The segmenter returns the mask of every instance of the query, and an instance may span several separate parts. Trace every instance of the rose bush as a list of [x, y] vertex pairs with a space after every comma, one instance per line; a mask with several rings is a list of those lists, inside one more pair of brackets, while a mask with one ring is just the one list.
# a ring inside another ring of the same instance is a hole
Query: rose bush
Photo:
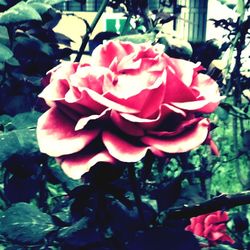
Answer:
[[224, 211], [217, 211], [212, 213], [206, 214], [191, 218], [191, 224], [185, 228], [186, 230], [191, 232], [196, 235], [201, 236], [207, 239], [212, 245], [216, 245], [219, 241], [224, 242], [228, 242], [233, 245], [234, 241], [226, 232], [226, 226], [225, 221], [226, 223], [229, 219], [228, 214]]
[[136, 162], [143, 158], [148, 150], [159, 156], [163, 156], [167, 153], [179, 153], [188, 151], [195, 148], [205, 142], [208, 137], [210, 128], [209, 119], [200, 116], [204, 113], [209, 113], [215, 110], [221, 99], [216, 82], [206, 75], [198, 72], [203, 68], [199, 65], [185, 60], [172, 58], [164, 53], [164, 49], [161, 45], [135, 44], [127, 42], [110, 41], [94, 49], [91, 63], [77, 63], [65, 62], [50, 71], [43, 81], [46, 86], [40, 95], [50, 107], [38, 120], [37, 135], [39, 145], [42, 152], [57, 158], [66, 174], [75, 179], [79, 178], [98, 162]]

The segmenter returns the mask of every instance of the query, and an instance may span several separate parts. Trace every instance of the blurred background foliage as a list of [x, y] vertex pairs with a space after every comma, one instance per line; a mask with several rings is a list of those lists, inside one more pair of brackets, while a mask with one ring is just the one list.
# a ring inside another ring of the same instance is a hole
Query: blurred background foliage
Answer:
[[[182, 227], [188, 223], [187, 218], [176, 220], [166, 219], [169, 209], [187, 204], [191, 205], [208, 200], [223, 193], [234, 193], [248, 191], [250, 187], [249, 151], [250, 147], [250, 113], [249, 108], [250, 96], [249, 87], [250, 83], [249, 60], [249, 42], [250, 18], [249, 13], [250, 1], [219, 1], [235, 11], [237, 19], [212, 19], [214, 26], [225, 30], [224, 41], [211, 40], [198, 42], [181, 40], [173, 33], [166, 32], [164, 25], [175, 21], [181, 11], [182, 6], [175, 1], [160, 1], [159, 9], [149, 10], [147, 1], [113, 0], [100, 2], [99, 9], [93, 22], [81, 19], [87, 28], [78, 51], [72, 49], [72, 39], [63, 34], [55, 32], [55, 28], [65, 13], [60, 11], [58, 7], [64, 0], [0, 0], [0, 191], [0, 249], [123, 249], [119, 242], [127, 242], [126, 249], [149, 249], [145, 239], [150, 238], [159, 244], [153, 249], [163, 249], [159, 246], [169, 245], [169, 249], [184, 249], [188, 245], [196, 249], [196, 244], [191, 237], [176, 229], [174, 238], [185, 238], [182, 243], [173, 240], [173, 232], [166, 225]], [[43, 87], [41, 79], [50, 69], [61, 61], [76, 58], [78, 62], [83, 55], [88, 55], [99, 44], [106, 39], [117, 39], [126, 41], [160, 43], [165, 45], [166, 53], [174, 57], [187, 59], [195, 62], [200, 61], [205, 68], [205, 72], [216, 79], [225, 98], [216, 111], [210, 118], [214, 125], [212, 136], [220, 151], [220, 157], [215, 157], [206, 145], [191, 152], [174, 156], [167, 163], [148, 154], [143, 161], [136, 164], [136, 172], [141, 189], [146, 223], [159, 226], [153, 230], [145, 231], [134, 240], [133, 235], [141, 226], [138, 213], [135, 209], [131, 188], [126, 182], [128, 174], [121, 165], [119, 172], [111, 166], [95, 166], [86, 177], [91, 185], [83, 185], [81, 181], [75, 181], [66, 177], [56, 162], [39, 152], [35, 132], [37, 119], [47, 107], [36, 97]], [[228, 224], [232, 238], [236, 241], [234, 246], [222, 245], [210, 249], [250, 249], [249, 205], [244, 205], [228, 210], [231, 218]], [[115, 32], [102, 32], [90, 40], [91, 35], [103, 11], [108, 6], [123, 12], [126, 19], [121, 35]], [[100, 200], [100, 190], [105, 193], [106, 201]], [[85, 5], [86, 1], [71, 1]], [[112, 218], [108, 223], [105, 217]]]

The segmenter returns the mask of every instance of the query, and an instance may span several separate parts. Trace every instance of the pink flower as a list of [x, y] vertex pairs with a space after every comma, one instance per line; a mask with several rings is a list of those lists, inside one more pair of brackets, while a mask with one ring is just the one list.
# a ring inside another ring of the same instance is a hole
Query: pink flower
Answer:
[[219, 241], [224, 242], [228, 242], [233, 245], [234, 241], [226, 232], [226, 226], [225, 222], [229, 221], [228, 214], [224, 211], [218, 211], [208, 214], [206, 214], [191, 218], [191, 225], [187, 226], [185, 230], [189, 231], [196, 235], [201, 236], [207, 239], [212, 245], [216, 245]]
[[106, 162], [113, 163], [117, 161], [126, 162], [136, 162], [143, 158], [148, 150], [159, 156], [163, 156], [167, 153], [179, 153], [188, 151], [197, 147], [205, 141], [209, 133], [209, 121], [201, 116], [202, 113], [209, 113], [215, 110], [221, 99], [216, 82], [206, 75], [199, 72], [203, 67], [188, 61], [171, 58], [164, 53], [162, 45], [136, 44], [110, 41], [104, 45], [97, 47], [92, 56], [92, 62], [88, 64], [65, 62], [48, 72], [43, 81], [47, 85], [40, 95], [50, 107], [48, 111], [42, 115], [38, 121], [37, 132], [38, 143], [42, 152], [57, 158], [66, 174], [75, 179], [79, 178], [98, 162]]

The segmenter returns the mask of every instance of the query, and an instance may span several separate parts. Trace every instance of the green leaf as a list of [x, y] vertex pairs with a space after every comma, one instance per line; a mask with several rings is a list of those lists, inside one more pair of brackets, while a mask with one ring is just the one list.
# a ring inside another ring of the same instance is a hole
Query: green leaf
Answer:
[[26, 152], [33, 153], [39, 151], [39, 150], [36, 137], [36, 132], [35, 128], [31, 128], [33, 129], [21, 129], [3, 133], [0, 134], [0, 162], [2, 162], [9, 158], [12, 155], [16, 153], [28, 153]]
[[0, 62], [0, 71], [4, 71], [5, 69], [5, 64]]
[[20, 66], [20, 64], [18, 60], [14, 57], [12, 57], [6, 61], [6, 63], [12, 66]]
[[226, 5], [228, 8], [233, 9], [235, 8], [236, 4], [235, 2], [237, 1], [233, 0], [218, 0], [221, 4]]
[[31, 204], [21, 202], [16, 204], [12, 206], [3, 213], [0, 218], [0, 233], [5, 236], [10, 240], [17, 242], [24, 243], [36, 243], [44, 239], [48, 233], [54, 230], [55, 228], [49, 215], [42, 212], [36, 207]]
[[211, 250], [237, 250], [229, 245], [219, 244], [219, 245], [212, 247], [208, 248]]
[[0, 125], [6, 126], [9, 122], [10, 124], [12, 120], [12, 117], [8, 115], [4, 114], [2, 115], [0, 115]]
[[31, 2], [30, 5], [41, 15], [45, 13], [51, 8], [52, 8], [51, 5], [45, 3], [35, 2]]
[[28, 21], [34, 20], [41, 21], [41, 18], [38, 12], [34, 9], [28, 4], [22, 1], [18, 3], [4, 12], [0, 14], [0, 24], [10, 24]]
[[54, 5], [59, 4], [65, 2], [65, 0], [28, 0], [27, 3], [41, 3], [50, 5]]
[[0, 43], [5, 45], [9, 45], [9, 37], [7, 28], [5, 26], [1, 26], [0, 24]]
[[33, 112], [29, 112], [21, 113], [18, 114], [14, 117], [12, 122], [15, 127], [19, 129], [32, 128], [36, 127], [37, 121], [41, 113], [34, 111]]
[[0, 0], [0, 5], [6, 6], [7, 4], [6, 0]]
[[0, 43], [0, 62], [5, 62], [10, 59], [13, 55], [12, 51], [6, 46]]
[[138, 43], [153, 42], [155, 39], [155, 35], [156, 37], [155, 33], [151, 32], [152, 33], [142, 34], [136, 34], [120, 36], [113, 39], [113, 40], [126, 41], [132, 42], [134, 43]]
[[223, 108], [219, 106], [216, 110], [215, 112], [219, 118], [220, 120], [224, 121], [228, 120], [229, 116], [229, 115], [228, 111]]
[[241, 16], [242, 20], [244, 18], [245, 10], [245, 5], [244, 0], [238, 0], [237, 2], [236, 9], [237, 13]]

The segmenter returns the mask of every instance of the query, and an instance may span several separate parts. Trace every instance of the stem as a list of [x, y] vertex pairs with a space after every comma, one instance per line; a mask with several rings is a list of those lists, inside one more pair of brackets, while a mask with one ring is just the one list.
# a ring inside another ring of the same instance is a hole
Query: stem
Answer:
[[135, 168], [134, 164], [130, 164], [129, 166], [128, 164], [128, 173], [131, 186], [135, 201], [139, 216], [143, 226], [146, 227], [145, 218], [144, 216], [142, 203], [138, 188], [138, 185], [135, 172]]
[[165, 219], [170, 218], [180, 219], [181, 218], [189, 218], [200, 215], [209, 213], [223, 209], [229, 209], [238, 206], [243, 205], [250, 204], [250, 191], [246, 191], [242, 192], [233, 194], [223, 194], [212, 199], [201, 203], [188, 206], [189, 205], [185, 205], [181, 207], [175, 207], [168, 210], [164, 215]]
[[[98, 202], [97, 215], [97, 217], [99, 221], [99, 226], [105, 236], [106, 229], [109, 227], [110, 227], [109, 220], [110, 222], [110, 215], [108, 212], [107, 204], [105, 194], [105, 192], [99, 188], [98, 189], [97, 198]], [[116, 248], [114, 249], [125, 250], [123, 243], [119, 241], [117, 236], [116, 238], [116, 235], [114, 231], [113, 230], [113, 235], [110, 239], [111, 244]]]
[[126, 20], [125, 24], [121, 33], [121, 35], [125, 35], [129, 29], [130, 25], [131, 18], [131, 14], [129, 12], [129, 15]]
[[82, 56], [86, 46], [90, 38], [90, 36], [96, 26], [104, 11], [109, 2], [109, 0], [103, 0], [103, 1], [92, 23], [89, 28], [90, 29], [87, 29], [86, 33], [83, 38], [82, 43], [80, 47], [79, 51], [75, 59], [75, 62], [79, 62]]

